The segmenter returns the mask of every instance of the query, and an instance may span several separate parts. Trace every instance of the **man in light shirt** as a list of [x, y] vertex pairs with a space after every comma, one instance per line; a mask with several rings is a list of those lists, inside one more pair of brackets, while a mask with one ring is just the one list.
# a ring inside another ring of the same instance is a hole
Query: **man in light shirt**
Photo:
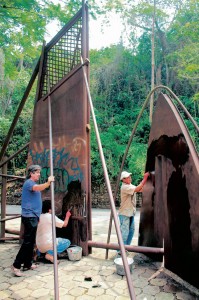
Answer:
[[137, 186], [131, 184], [132, 180], [130, 175], [133, 174], [126, 171], [122, 171], [120, 179], [122, 182], [122, 184], [120, 192], [121, 197], [121, 201], [120, 205], [119, 212], [120, 227], [124, 244], [125, 245], [130, 245], [132, 241], [134, 234], [135, 227], [134, 224], [134, 218], [136, 211], [136, 192], [140, 192], [145, 184], [150, 173], [148, 172], [144, 174], [144, 177], [140, 184]]

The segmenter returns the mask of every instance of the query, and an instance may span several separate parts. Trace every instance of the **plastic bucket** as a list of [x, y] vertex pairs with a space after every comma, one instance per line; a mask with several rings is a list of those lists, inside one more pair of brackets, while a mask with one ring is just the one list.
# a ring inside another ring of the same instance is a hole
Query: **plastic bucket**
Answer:
[[[123, 264], [122, 258], [120, 257], [119, 257], [115, 259], [114, 262], [116, 266], [116, 270], [118, 275], [122, 275], [122, 276], [126, 275], [125, 270]], [[134, 260], [132, 259], [134, 258], [127, 257], [128, 267], [129, 265], [130, 272], [132, 272], [132, 268]]]
[[69, 260], [73, 261], [77, 261], [81, 259], [82, 257], [82, 248], [79, 246], [72, 246], [68, 248], [67, 251]]

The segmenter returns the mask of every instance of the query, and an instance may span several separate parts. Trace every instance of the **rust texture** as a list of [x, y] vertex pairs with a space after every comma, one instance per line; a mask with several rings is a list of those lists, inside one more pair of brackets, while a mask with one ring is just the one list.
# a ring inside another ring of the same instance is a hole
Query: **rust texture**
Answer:
[[[153, 118], [148, 147], [146, 167], [146, 171], [150, 171], [151, 175], [144, 188], [143, 193], [143, 204], [141, 209], [139, 245], [153, 247], [164, 247], [165, 257], [164, 255], [165, 267], [175, 273], [188, 282], [199, 288], [199, 277], [198, 275], [199, 263], [199, 162], [198, 155], [187, 129], [182, 120], [177, 109], [166, 95], [161, 94], [158, 99]], [[162, 259], [160, 255], [156, 258]]]
[[[55, 193], [55, 214], [64, 219], [66, 212], [70, 209], [72, 216], [66, 229], [57, 232], [57, 236], [64, 236], [70, 239], [72, 244], [76, 244], [82, 246], [84, 255], [88, 255], [88, 247], [87, 242], [89, 235], [91, 225], [90, 218], [90, 166], [90, 133], [88, 129], [89, 119], [89, 108], [82, 70], [80, 62], [80, 53], [84, 58], [88, 57], [88, 24], [87, 7], [85, 6], [60, 32], [44, 50], [43, 61], [40, 66], [40, 70], [38, 87], [39, 93], [35, 103], [31, 135], [28, 158], [28, 165], [33, 164], [38, 164], [42, 166], [40, 182], [45, 182], [50, 174], [49, 130], [48, 113], [48, 96], [51, 102], [53, 157], [53, 173], [55, 177], [54, 191]], [[43, 200], [50, 198], [50, 188], [42, 193]]]

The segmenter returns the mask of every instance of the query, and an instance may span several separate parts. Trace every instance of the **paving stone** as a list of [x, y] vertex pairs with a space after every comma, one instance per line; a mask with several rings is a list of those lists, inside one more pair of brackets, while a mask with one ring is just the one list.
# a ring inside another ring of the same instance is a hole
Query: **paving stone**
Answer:
[[74, 288], [69, 291], [69, 295], [75, 296], [75, 297], [83, 295], [87, 292], [87, 289], [78, 287]]
[[11, 285], [10, 288], [12, 291], [18, 291], [18, 290], [26, 288], [28, 284], [26, 283], [28, 282], [19, 282], [21, 283]]
[[[104, 300], [113, 300], [116, 298], [114, 296], [108, 295], [101, 295], [96, 297], [93, 299]], [[87, 300], [86, 298], [85, 300]]]
[[130, 299], [129, 296], [118, 296], [114, 299], [117, 300], [127, 300], [128, 299], [129, 300]]
[[14, 296], [14, 299], [26, 299], [32, 294], [32, 290], [26, 289], [28, 288], [22, 288], [24, 289], [16, 290], [13, 292], [15, 293], [11, 295]]
[[154, 296], [160, 292], [160, 288], [157, 286], [150, 286], [148, 285], [143, 288], [143, 293], [146, 294]]
[[[93, 300], [97, 298], [89, 295], [83, 295], [75, 298], [77, 300]], [[100, 296], [100, 300], [101, 298], [103, 296]], [[67, 296], [67, 300], [68, 300], [68, 296]], [[62, 299], [65, 300], [66, 300], [66, 299]]]
[[180, 292], [176, 293], [176, 295], [177, 299], [182, 300], [198, 300], [199, 298], [199, 297], [192, 295], [189, 294], [185, 292]]
[[150, 281], [151, 286], [152, 285], [161, 286], [165, 286], [167, 283], [166, 279], [160, 279], [156, 278], [151, 280]]
[[163, 292], [159, 292], [161, 293], [156, 294], [155, 299], [158, 300], [174, 300], [175, 298], [176, 297], [172, 294], [167, 293]]
[[32, 292], [31, 296], [36, 298], [39, 299], [39, 297], [45, 296], [49, 295], [49, 290], [48, 290], [44, 288], [38, 288], [38, 289]]
[[[63, 295], [65, 296], [61, 296], [60, 295], [59, 300], [73, 300], [77, 299], [77, 298], [71, 295]], [[52, 300], [54, 300], [54, 298], [52, 298]], [[48, 300], [49, 300], [49, 299], [45, 299]], [[51, 299], [50, 299], [50, 300], [51, 300]]]
[[144, 278], [140, 278], [134, 281], [133, 282], [134, 287], [138, 287], [142, 288], [148, 285], [148, 281]]
[[122, 276], [121, 276], [117, 274], [113, 274], [109, 276], [107, 276], [107, 281], [113, 282], [117, 282], [121, 280], [122, 280]]
[[153, 296], [146, 294], [142, 293], [136, 297], [136, 300], [154, 300], [157, 299]]
[[179, 287], [179, 285], [172, 284], [168, 284], [168, 283], [163, 287], [163, 291], [170, 293], [174, 293], [181, 292], [181, 289], [183, 288]]
[[9, 284], [5, 282], [1, 282], [3, 283], [0, 283], [0, 290], [4, 290], [8, 289], [9, 285]]
[[61, 286], [63, 288], [71, 289], [72, 288], [76, 287], [78, 283], [74, 281], [66, 281], [62, 283]]
[[[130, 300], [129, 292], [126, 277], [118, 275], [116, 271], [116, 265], [114, 264], [115, 254], [115, 250], [109, 250], [109, 259], [105, 259], [105, 249], [98, 249], [92, 248], [92, 254], [83, 258], [79, 261], [70, 261], [67, 259], [61, 259], [58, 269], [59, 300], [92, 300], [96, 299], [103, 300]], [[4, 300], [20, 300], [24, 299], [31, 300], [54, 300], [54, 265], [40, 262], [36, 271], [26, 271], [27, 277], [16, 277], [11, 271], [11, 266], [19, 249], [20, 245], [13, 241], [0, 244], [0, 255], [2, 262], [0, 269], [0, 299]], [[155, 263], [149, 258], [143, 254], [131, 253], [128, 255], [134, 259], [133, 268], [131, 276], [137, 300], [199, 300], [199, 292], [194, 294], [192, 290], [181, 281], [177, 280], [172, 274], [167, 274], [165, 270], [149, 281], [147, 280], [161, 267], [162, 263]], [[99, 234], [98, 239], [100, 242], [104, 238], [106, 243], [106, 236]], [[85, 276], [92, 277], [92, 282], [85, 281]], [[100, 222], [98, 231], [104, 230]], [[134, 239], [132, 244], [136, 245], [136, 240]], [[93, 285], [100, 285], [94, 289]]]
[[0, 291], [0, 299], [4, 300], [2, 299], [8, 299], [10, 295], [10, 293], [7, 289], [7, 291]]
[[100, 271], [99, 270], [99, 275], [103, 275], [106, 276], [111, 275], [115, 272], [114, 271], [110, 269], [108, 270], [109, 269], [105, 269]]
[[122, 296], [124, 293], [123, 289], [120, 289], [115, 286], [113, 288], [109, 289], [108, 288], [105, 292], [106, 295], [111, 295], [117, 297], [118, 296]]
[[95, 296], [103, 295], [104, 291], [105, 290], [100, 287], [95, 287], [97, 288], [92, 288], [88, 290], [87, 295], [93, 296], [97, 297]]
[[35, 282], [27, 283], [27, 289], [29, 289], [33, 291], [39, 287], [40, 288], [44, 287], [45, 284], [46, 283], [38, 280], [33, 281]]

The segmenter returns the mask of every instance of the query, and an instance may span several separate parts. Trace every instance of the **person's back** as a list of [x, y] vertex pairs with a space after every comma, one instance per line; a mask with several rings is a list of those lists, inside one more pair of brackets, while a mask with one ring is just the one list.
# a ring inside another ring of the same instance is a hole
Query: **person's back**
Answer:
[[[46, 253], [45, 258], [51, 262], [54, 262], [54, 259], [53, 254], [54, 256], [53, 247], [52, 225], [52, 219], [51, 202], [50, 200], [46, 200], [44, 201], [43, 202], [42, 209], [42, 213], [40, 217], [40, 219], [37, 230], [36, 239], [36, 245], [38, 250], [42, 253]], [[56, 238], [57, 252], [57, 253], [61, 253], [65, 250], [70, 246], [70, 242], [68, 239], [60, 238]], [[67, 211], [66, 216], [64, 221], [55, 216], [55, 226], [59, 228], [66, 227], [68, 223], [71, 213]]]

